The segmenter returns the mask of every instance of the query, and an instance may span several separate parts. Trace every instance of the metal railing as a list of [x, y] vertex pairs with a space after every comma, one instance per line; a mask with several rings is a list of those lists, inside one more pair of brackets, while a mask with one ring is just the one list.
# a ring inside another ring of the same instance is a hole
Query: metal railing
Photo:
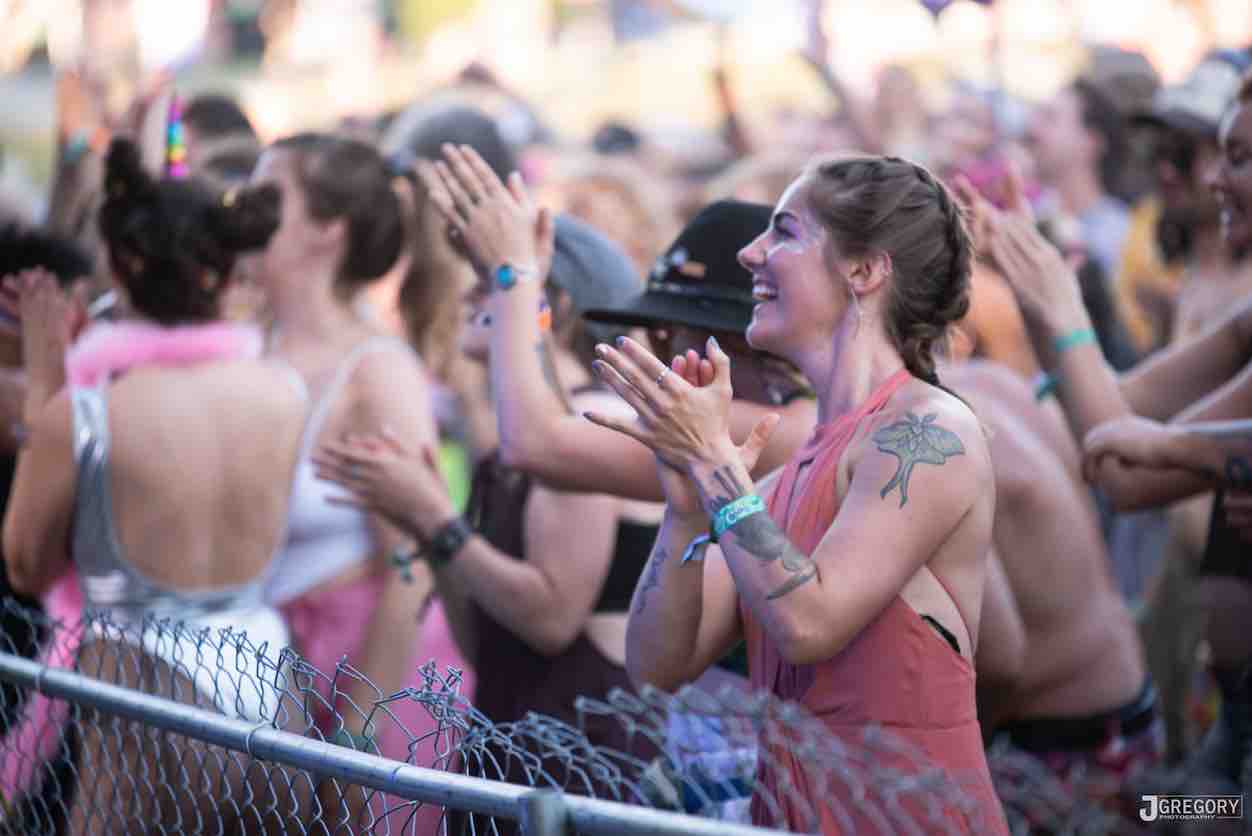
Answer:
[[[73, 624], [56, 623], [9, 602], [0, 603], [0, 614], [29, 623], [37, 643], [6, 636], [0, 654], [0, 788], [4, 802], [0, 833], [43, 834], [135, 833], [500, 834], [754, 834], [819, 830], [836, 823], [849, 833], [948, 833], [972, 807], [957, 778], [932, 767], [921, 754], [882, 728], [867, 728], [854, 738], [836, 736], [799, 706], [728, 687], [714, 694], [689, 687], [673, 695], [650, 689], [579, 698], [571, 722], [536, 714], [508, 723], [491, 722], [460, 695], [460, 672], [423, 667], [418, 685], [359, 705], [346, 698], [347, 685], [368, 682], [345, 663], [329, 674], [311, 666], [290, 650], [255, 646], [242, 633], [156, 621], [123, 626], [96, 612]], [[1056, 782], [1041, 765], [1023, 756], [1013, 768], [1039, 794]], [[1052, 818], [1067, 825], [1054, 832], [1090, 832], [1091, 815], [1072, 804]], [[1007, 806], [1011, 822], [1039, 821], [1039, 805], [1021, 797]], [[405, 760], [381, 758], [377, 742], [390, 732], [404, 741]], [[607, 721], [623, 732], [627, 745], [605, 745], [593, 732]], [[373, 740], [347, 738], [339, 733], [346, 727], [371, 730]]]

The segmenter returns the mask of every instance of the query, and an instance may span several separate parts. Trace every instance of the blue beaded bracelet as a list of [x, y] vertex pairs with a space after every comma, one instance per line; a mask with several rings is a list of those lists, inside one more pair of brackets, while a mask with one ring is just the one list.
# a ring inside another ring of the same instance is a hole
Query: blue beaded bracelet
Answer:
[[763, 500], [755, 494], [749, 494], [733, 501], [724, 506], [716, 512], [713, 521], [714, 534], [719, 538], [728, 530], [741, 520], [747, 517], [766, 510]]

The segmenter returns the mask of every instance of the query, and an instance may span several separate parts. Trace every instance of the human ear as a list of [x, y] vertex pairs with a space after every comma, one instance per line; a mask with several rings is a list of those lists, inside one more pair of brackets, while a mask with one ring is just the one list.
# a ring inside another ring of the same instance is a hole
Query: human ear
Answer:
[[885, 283], [892, 273], [892, 265], [890, 255], [884, 252], [876, 252], [856, 261], [853, 265], [848, 275], [849, 284], [853, 292], [858, 296], [863, 296], [874, 293]]

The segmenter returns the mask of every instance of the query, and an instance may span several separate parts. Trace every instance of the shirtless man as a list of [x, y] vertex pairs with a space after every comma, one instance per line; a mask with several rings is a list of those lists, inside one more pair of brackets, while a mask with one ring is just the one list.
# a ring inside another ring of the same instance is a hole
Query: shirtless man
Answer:
[[[1009, 369], [975, 360], [943, 370], [942, 379], [969, 402], [988, 430], [997, 491], [993, 541], [1006, 589], [995, 590], [996, 572], [984, 600], [983, 622], [998, 629], [983, 629], [977, 655], [980, 715], [989, 738], [1005, 734], [1014, 745], [1040, 756], [1064, 778], [1078, 765], [1099, 766], [1125, 774], [1159, 758], [1161, 739], [1154, 692], [1145, 671], [1142, 649], [1132, 616], [1114, 583], [1094, 504], [1082, 479], [1079, 449], [1060, 418], [1037, 405], [1027, 384]], [[1025, 646], [1019, 664], [1014, 664], [1014, 648]]]

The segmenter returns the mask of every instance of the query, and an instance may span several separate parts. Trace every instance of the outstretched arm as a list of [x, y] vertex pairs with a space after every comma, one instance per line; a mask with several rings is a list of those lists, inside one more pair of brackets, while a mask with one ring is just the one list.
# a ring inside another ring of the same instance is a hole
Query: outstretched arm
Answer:
[[[499, 428], [501, 457], [506, 464], [525, 471], [559, 489], [603, 493], [648, 501], [664, 499], [649, 449], [634, 440], [569, 414], [546, 376], [543, 363], [544, 337], [537, 312], [543, 299], [542, 278], [551, 249], [551, 222], [536, 210], [517, 176], [504, 186], [471, 149], [446, 147], [447, 161], [419, 169], [436, 206], [461, 233], [485, 282], [501, 263], [536, 271], [508, 290], [492, 292], [487, 308], [491, 319], [491, 381]], [[741, 401], [731, 407], [731, 433], [736, 442], [743, 443], [766, 412], [782, 413], [784, 427], [771, 438], [755, 470], [764, 474], [782, 464], [810, 432], [814, 418], [810, 404], [798, 401], [776, 411]]]
[[1016, 173], [1008, 179], [1008, 209], [999, 211], [980, 196], [966, 180], [958, 181], [958, 187], [973, 213], [975, 230], [980, 246], [996, 263], [1016, 297], [1040, 365], [1055, 378], [1057, 393], [1076, 438], [1081, 439], [1098, 424], [1132, 413], [1157, 420], [1169, 420], [1228, 381], [1252, 358], [1252, 300], [1205, 334], [1163, 350], [1119, 378], [1107, 364], [1095, 339], [1091, 321], [1083, 304], [1078, 279], [1063, 257], [1040, 233]]

